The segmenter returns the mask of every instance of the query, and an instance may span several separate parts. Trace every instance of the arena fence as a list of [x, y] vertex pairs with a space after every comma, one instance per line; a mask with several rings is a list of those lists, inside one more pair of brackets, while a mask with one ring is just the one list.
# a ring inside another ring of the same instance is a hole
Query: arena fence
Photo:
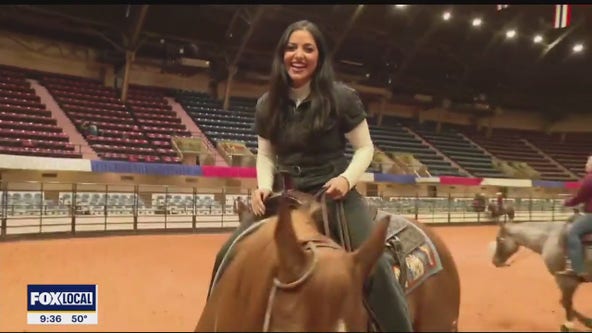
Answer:
[[[12, 182], [1, 182], [0, 187], [0, 208], [1, 218], [0, 239], [8, 239], [44, 235], [78, 235], [115, 232], [166, 231], [200, 232], [209, 230], [232, 229], [238, 225], [238, 218], [234, 211], [235, 200], [239, 197], [248, 202], [249, 190], [235, 188], [219, 188], [213, 189], [183, 186], [70, 183]], [[370, 197], [369, 201], [377, 205], [384, 210], [419, 220], [427, 224], [443, 225], [466, 224], [484, 224], [494, 222], [487, 211], [476, 211], [473, 205], [473, 198], [461, 197], [406, 197], [402, 196], [385, 198]], [[529, 198], [506, 198], [506, 205], [511, 205], [516, 211], [515, 222], [538, 221], [566, 221], [573, 211], [562, 206], [563, 199]]]

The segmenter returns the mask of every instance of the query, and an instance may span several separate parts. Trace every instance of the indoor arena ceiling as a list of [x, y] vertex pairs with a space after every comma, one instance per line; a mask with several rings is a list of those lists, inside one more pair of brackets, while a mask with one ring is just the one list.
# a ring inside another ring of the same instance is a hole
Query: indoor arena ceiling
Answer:
[[[572, 5], [570, 25], [562, 29], [553, 29], [555, 5], [511, 5], [500, 11], [495, 4], [479, 5], [348, 5], [53, 5], [5, 5], [0, 12], [0, 28], [31, 33], [95, 46], [111, 57], [122, 57], [124, 48], [138, 45], [138, 56], [164, 59], [167, 47], [175, 53], [183, 47], [184, 56], [211, 60], [211, 74], [222, 79], [226, 74], [227, 64], [236, 63], [240, 73], [268, 74], [272, 51], [284, 28], [294, 20], [309, 19], [319, 25], [336, 51], [334, 60], [338, 72], [364, 85], [389, 88], [395, 95], [419, 93], [468, 101], [482, 94], [489, 103], [511, 108], [532, 109], [549, 113], [564, 113], [565, 109], [586, 112], [591, 104], [592, 68], [592, 7], [588, 5]], [[574, 53], [572, 49], [576, 43], [583, 43], [583, 52]], [[478, 17], [483, 21], [480, 27], [473, 27], [472, 20]], [[507, 38], [506, 32], [513, 29], [517, 32], [514, 39]], [[534, 43], [533, 38], [538, 33], [544, 38], [542, 43]], [[448, 10], [450, 20], [443, 20], [443, 14]]]

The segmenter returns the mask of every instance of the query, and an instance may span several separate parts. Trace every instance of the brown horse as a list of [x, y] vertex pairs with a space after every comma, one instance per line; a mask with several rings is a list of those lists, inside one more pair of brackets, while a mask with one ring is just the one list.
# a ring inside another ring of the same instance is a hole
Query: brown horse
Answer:
[[494, 203], [489, 203], [487, 207], [487, 209], [490, 213], [492, 218], [497, 220], [501, 217], [507, 216], [508, 220], [508, 222], [513, 222], [515, 216], [515, 212], [513, 207], [511, 206], [506, 206], [501, 208], [501, 209]]
[[385, 218], [378, 224], [370, 237], [357, 251], [349, 253], [330, 239], [318, 232], [309, 207], [290, 208], [284, 199], [279, 205], [277, 216], [269, 217], [257, 230], [237, 244], [235, 256], [216, 285], [197, 325], [196, 331], [306, 331], [366, 331], [368, 319], [363, 302], [363, 284], [371, 269], [382, 253], [389, 219]]
[[[246, 331], [262, 331], [267, 315], [271, 314], [271, 320], [265, 328], [273, 330], [326, 331], [368, 331], [368, 316], [362, 301], [364, 280], [380, 255], [385, 249], [386, 228], [391, 218], [389, 213], [380, 218], [372, 235], [358, 250], [349, 253], [320, 232], [321, 228], [318, 220], [320, 204], [307, 194], [297, 193], [301, 200], [299, 205], [289, 214], [274, 202], [270, 202], [266, 210], [279, 214], [266, 217], [267, 221], [256, 231], [237, 244], [235, 257], [214, 289], [195, 331], [229, 330]], [[440, 257], [443, 269], [423, 282], [406, 296], [415, 332], [437, 331], [446, 332], [457, 331], [460, 302], [460, 283], [457, 269], [449, 250], [438, 236], [420, 223], [413, 221], [434, 243]], [[307, 262], [301, 246], [297, 246], [292, 231], [293, 227], [300, 245], [312, 240], [325, 246], [316, 246], [316, 268], [309, 279], [289, 290], [273, 289], [274, 274], [281, 281], [292, 281], [305, 275], [315, 255], [310, 254]], [[240, 200], [234, 207], [242, 223], [251, 224], [258, 220]], [[319, 300], [323, 302], [323, 306], [319, 308]]]

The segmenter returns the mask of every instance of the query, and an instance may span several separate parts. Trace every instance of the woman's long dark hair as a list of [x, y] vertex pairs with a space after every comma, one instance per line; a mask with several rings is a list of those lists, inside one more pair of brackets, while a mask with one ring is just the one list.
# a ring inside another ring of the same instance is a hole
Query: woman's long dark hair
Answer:
[[314, 39], [319, 53], [317, 66], [311, 79], [310, 88], [311, 107], [314, 113], [310, 126], [303, 128], [301, 134], [305, 137], [312, 132], [317, 132], [327, 127], [327, 120], [331, 114], [337, 112], [334, 93], [333, 94], [334, 72], [326, 40], [318, 27], [310, 21], [304, 20], [293, 23], [287, 27], [280, 39], [276, 47], [270, 75], [270, 86], [267, 101], [262, 109], [262, 119], [266, 119], [268, 123], [265, 127], [266, 136], [274, 140], [278, 136], [284, 116], [284, 111], [289, 100], [289, 90], [291, 86], [291, 81], [284, 64], [284, 55], [290, 36], [294, 31], [303, 30], [310, 32]]

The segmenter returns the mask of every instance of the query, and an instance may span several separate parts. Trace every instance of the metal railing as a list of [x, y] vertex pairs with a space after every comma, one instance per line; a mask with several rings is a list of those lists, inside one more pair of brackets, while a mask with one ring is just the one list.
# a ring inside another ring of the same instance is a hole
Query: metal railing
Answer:
[[[228, 187], [210, 188], [183, 186], [73, 183], [31, 182], [1, 182], [0, 187], [0, 239], [22, 236], [45, 234], [82, 234], [90, 232], [106, 232], [119, 231], [134, 232], [150, 230], [165, 231], [169, 230], [194, 232], [215, 229], [232, 229], [239, 225], [238, 218], [234, 211], [235, 200], [239, 197], [248, 202], [249, 189]], [[428, 224], [455, 224], [464, 223], [481, 224], [493, 221], [488, 212], [477, 212], [473, 207], [473, 198], [459, 197], [438, 197], [401, 196], [385, 198], [368, 197], [369, 201], [384, 210], [418, 220]], [[566, 221], [572, 214], [572, 210], [562, 206], [562, 199], [524, 198], [511, 198], [505, 201], [514, 207], [516, 214], [514, 221]]]

